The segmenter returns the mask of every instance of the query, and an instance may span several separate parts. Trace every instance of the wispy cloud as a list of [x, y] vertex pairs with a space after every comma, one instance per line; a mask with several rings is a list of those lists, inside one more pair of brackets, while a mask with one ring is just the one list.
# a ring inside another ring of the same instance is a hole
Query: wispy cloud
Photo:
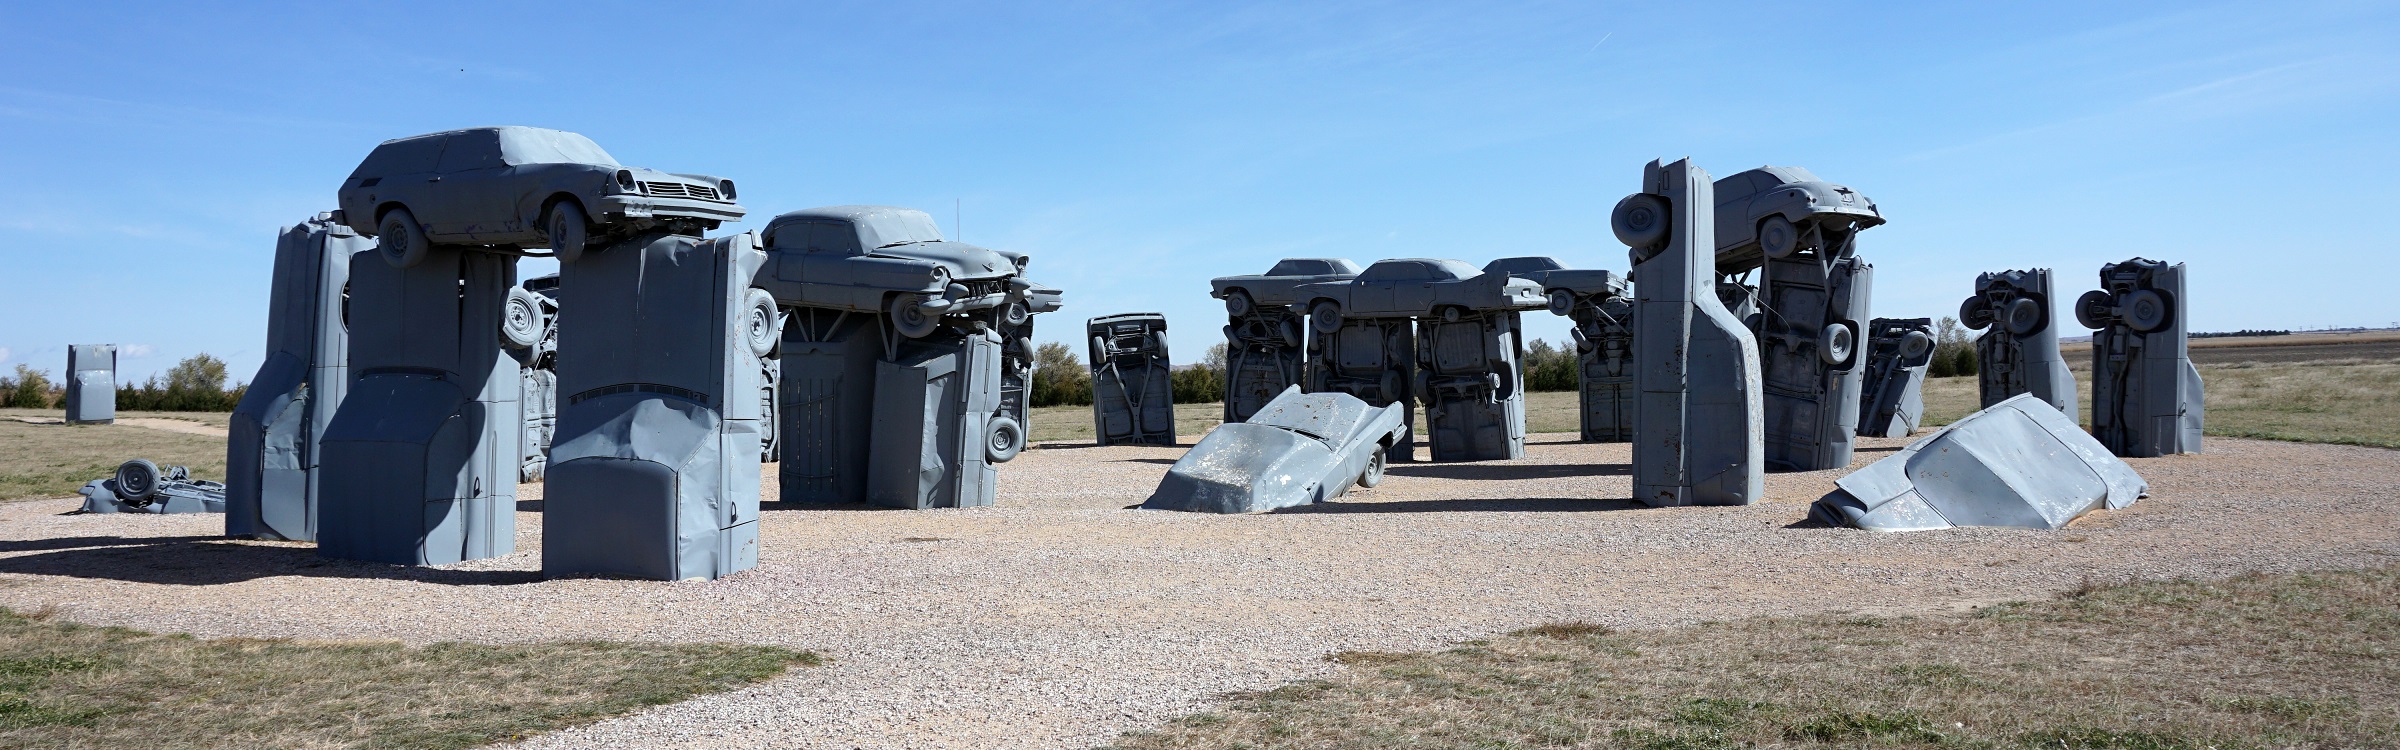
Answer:
[[130, 358], [144, 358], [155, 354], [155, 347], [150, 344], [137, 343], [125, 345], [119, 348], [119, 352], [122, 356]]

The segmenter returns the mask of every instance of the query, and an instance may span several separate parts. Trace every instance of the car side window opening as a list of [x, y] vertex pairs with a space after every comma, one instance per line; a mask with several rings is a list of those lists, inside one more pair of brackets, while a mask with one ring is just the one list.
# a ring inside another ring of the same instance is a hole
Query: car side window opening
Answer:
[[558, 163], [618, 166], [619, 162], [596, 143], [579, 134], [526, 128], [509, 128], [496, 131], [482, 131], [496, 135], [501, 159], [506, 165], [549, 164]]
[[850, 224], [839, 222], [811, 222], [801, 225], [806, 231], [808, 251], [850, 255], [862, 254], [855, 230]]
[[491, 131], [469, 131], [451, 136], [441, 151], [436, 171], [443, 173], [455, 173], [501, 166], [500, 149], [497, 135]]
[[448, 136], [436, 136], [410, 139], [381, 145], [355, 170], [352, 177], [385, 177], [434, 171]]
[[1374, 264], [1358, 277], [1361, 281], [1405, 281], [1425, 278], [1425, 270], [1420, 263], [1409, 261], [1388, 261]]

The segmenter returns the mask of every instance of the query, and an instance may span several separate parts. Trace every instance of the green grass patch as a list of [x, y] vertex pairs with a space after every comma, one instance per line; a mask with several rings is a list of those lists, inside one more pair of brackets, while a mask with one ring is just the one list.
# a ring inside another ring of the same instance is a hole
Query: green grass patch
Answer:
[[447, 643], [413, 646], [387, 642], [315, 642], [269, 639], [202, 639], [62, 622], [45, 615], [0, 611], [0, 748], [245, 748], [256, 747], [463, 748], [519, 738], [770, 679], [793, 667], [820, 664], [815, 654], [776, 647], [721, 644], [639, 644], [589, 641], [506, 645]]
[[222, 480], [225, 470], [226, 443], [223, 437], [180, 433], [125, 425], [92, 425], [34, 424], [0, 417], [0, 500], [69, 497], [86, 482], [113, 474], [118, 465], [133, 458], [148, 458], [162, 465], [186, 465], [198, 478]]
[[1526, 629], [1467, 648], [1417, 654], [1345, 654], [1343, 675], [1238, 697], [1206, 715], [1120, 738], [1112, 747], [1128, 750], [1243, 748], [1664, 748], [1831, 747], [2098, 748], [2389, 747], [2400, 743], [2400, 569], [2085, 587], [2051, 601], [2003, 603], [1963, 616], [1762, 618], [1658, 630], [1613, 630], [1582, 624]]

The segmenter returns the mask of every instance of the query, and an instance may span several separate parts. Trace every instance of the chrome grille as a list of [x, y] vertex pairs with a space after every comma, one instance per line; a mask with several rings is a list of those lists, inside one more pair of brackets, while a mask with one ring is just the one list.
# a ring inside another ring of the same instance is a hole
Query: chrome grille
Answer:
[[710, 200], [720, 200], [718, 192], [714, 187], [677, 182], [643, 182], [647, 195], [658, 197], [672, 197], [695, 198]]

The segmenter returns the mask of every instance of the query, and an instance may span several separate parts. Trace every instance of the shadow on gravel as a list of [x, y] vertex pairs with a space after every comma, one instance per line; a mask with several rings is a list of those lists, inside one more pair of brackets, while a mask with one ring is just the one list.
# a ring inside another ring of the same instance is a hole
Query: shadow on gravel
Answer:
[[220, 585], [278, 576], [402, 580], [451, 585], [508, 585], [542, 581], [539, 571], [450, 570], [318, 558], [314, 548], [239, 544], [217, 537], [118, 538], [111, 546], [89, 546], [0, 559], [0, 573], [104, 579], [141, 583], [200, 586]]
[[108, 547], [167, 542], [189, 542], [221, 540], [219, 536], [143, 537], [105, 536], [87, 536], [11, 541], [0, 541], [0, 553], [43, 551], [99, 547]]
[[1387, 475], [1472, 480], [1520, 480], [1596, 476], [1630, 476], [1630, 464], [1524, 464], [1502, 463], [1457, 463], [1439, 464], [1412, 463], [1388, 465]]
[[1292, 507], [1271, 511], [1272, 515], [1299, 514], [1481, 512], [1595, 512], [1646, 509], [1629, 499], [1553, 498], [1508, 498], [1504, 499], [1463, 499], [1378, 502], [1337, 501]]
[[862, 502], [848, 503], [817, 503], [782, 501], [762, 501], [759, 506], [761, 512], [784, 511], [901, 511], [906, 509], [881, 506]]
[[1129, 459], [1121, 459], [1111, 462], [1124, 462], [1141, 463], [1163, 465], [1173, 465], [1180, 459], [1156, 458], [1131, 458]]

